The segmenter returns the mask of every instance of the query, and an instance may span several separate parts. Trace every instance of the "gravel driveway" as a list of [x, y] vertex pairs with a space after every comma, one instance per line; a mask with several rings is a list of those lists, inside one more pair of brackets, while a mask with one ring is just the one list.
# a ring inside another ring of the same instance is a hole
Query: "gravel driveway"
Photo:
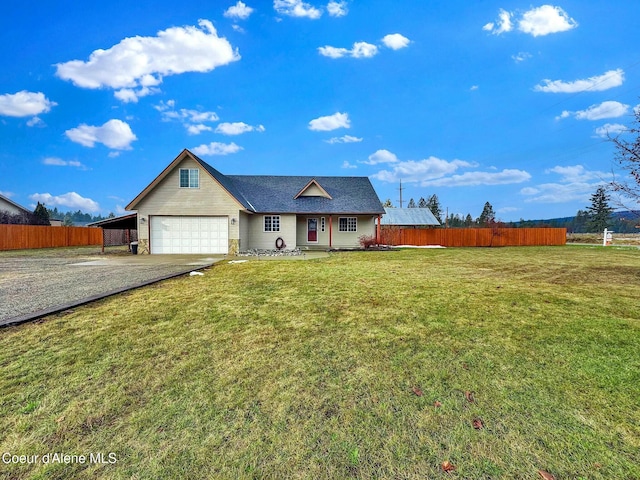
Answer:
[[115, 254], [100, 254], [100, 249], [89, 247], [39, 250], [10, 252], [0, 252], [0, 325], [10, 323], [14, 319], [46, 310], [53, 309], [126, 288], [132, 288], [159, 278], [187, 272], [209, 266], [224, 258], [201, 255], [132, 255], [119, 251]]

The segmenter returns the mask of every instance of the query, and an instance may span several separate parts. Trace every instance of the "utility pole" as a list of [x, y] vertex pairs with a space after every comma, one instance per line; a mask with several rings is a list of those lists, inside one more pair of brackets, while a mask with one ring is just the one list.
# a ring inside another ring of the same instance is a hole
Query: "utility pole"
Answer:
[[403, 202], [402, 193], [403, 189], [401, 179], [400, 179], [399, 196], [400, 194], [399, 203], [400, 208], [404, 207], [403, 206]]

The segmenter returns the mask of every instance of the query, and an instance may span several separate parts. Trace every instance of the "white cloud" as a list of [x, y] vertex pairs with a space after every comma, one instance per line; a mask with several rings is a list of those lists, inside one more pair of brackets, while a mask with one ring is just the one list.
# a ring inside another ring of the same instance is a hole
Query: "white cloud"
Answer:
[[308, 129], [315, 131], [331, 131], [340, 128], [350, 128], [350, 121], [347, 113], [336, 112], [335, 114], [329, 116], [325, 116], [314, 119], [309, 122]]
[[44, 123], [40, 118], [36, 116], [37, 117], [33, 117], [26, 122], [27, 126], [31, 127], [40, 125], [44, 125]]
[[0, 95], [0, 116], [21, 117], [35, 116], [40, 114], [49, 112], [52, 108], [58, 104], [46, 98], [44, 94], [40, 92], [35, 93], [24, 90], [13, 94], [8, 94]]
[[329, 46], [325, 46], [323, 47], [319, 47], [318, 50], [321, 55], [332, 58], [339, 58], [350, 55], [351, 51], [345, 48], [340, 48]]
[[495, 35], [498, 35], [507, 32], [511, 31], [513, 29], [513, 25], [511, 21], [511, 13], [510, 13], [503, 9], [500, 8], [497, 22], [490, 22], [483, 26], [483, 30], [488, 31]]
[[327, 5], [327, 10], [330, 16], [337, 17], [341, 17], [347, 15], [348, 11], [347, 7], [347, 3], [344, 1], [330, 1]]
[[100, 210], [99, 204], [92, 199], [83, 197], [75, 192], [69, 192], [62, 195], [54, 196], [49, 193], [36, 193], [28, 197], [35, 202], [40, 202], [49, 207], [56, 206], [67, 207], [71, 209], [79, 209], [86, 212], [96, 212]]
[[324, 141], [331, 144], [342, 143], [355, 143], [363, 141], [363, 138], [360, 138], [348, 135], [345, 135], [341, 137], [334, 137], [328, 140]]
[[450, 187], [467, 186], [490, 185], [500, 185], [520, 183], [530, 180], [532, 176], [527, 172], [522, 170], [512, 169], [505, 169], [500, 172], [483, 172], [479, 171], [471, 172], [466, 172], [462, 174], [449, 177], [441, 178], [434, 180], [423, 181], [420, 186], [435, 186]]
[[213, 142], [208, 145], [204, 144], [194, 148], [190, 150], [197, 155], [203, 156], [226, 155], [236, 153], [244, 148], [233, 143], [228, 144], [217, 142]]
[[153, 88], [162, 83], [163, 77], [189, 72], [206, 72], [240, 59], [240, 55], [224, 37], [219, 37], [212, 23], [207, 20], [199, 20], [198, 26], [172, 27], [159, 32], [156, 37], [127, 37], [111, 48], [95, 50], [90, 56], [88, 61], [74, 60], [56, 65], [56, 75], [62, 79], [71, 81], [78, 87], [93, 89], [108, 87], [116, 90], [116, 97], [124, 101], [135, 101], [138, 97], [150, 94], [158, 90]]
[[470, 91], [475, 91], [479, 89], [479, 86], [477, 85], [472, 85], [474, 86], [470, 87]]
[[244, 20], [248, 18], [254, 10], [253, 8], [249, 7], [241, 1], [237, 1], [236, 5], [230, 7], [225, 11], [223, 15], [228, 18], [236, 18]]
[[617, 118], [626, 115], [629, 110], [629, 106], [616, 101], [605, 101], [600, 104], [591, 106], [585, 110], [573, 112], [567, 111], [563, 111], [561, 115], [555, 118], [558, 119], [567, 118], [571, 116], [579, 120], [598, 120], [610, 118]]
[[[549, 5], [545, 5], [526, 11], [517, 21], [517, 27], [519, 31], [529, 34], [535, 37], [566, 31], [577, 27], [578, 23], [573, 19], [560, 7]], [[497, 22], [486, 23], [482, 29], [495, 35], [499, 35], [514, 30], [514, 25], [512, 19], [517, 15], [500, 8]]]
[[351, 163], [345, 160], [342, 165], [341, 168], [346, 169], [353, 169], [357, 168], [357, 165], [349, 164]]
[[535, 86], [534, 91], [553, 93], [574, 93], [586, 91], [602, 91], [622, 85], [624, 81], [624, 71], [620, 69], [608, 71], [601, 75], [591, 77], [587, 79], [570, 82], [566, 82], [559, 80], [552, 81], [548, 79], [543, 80], [543, 83]]
[[393, 169], [380, 171], [370, 177], [384, 182], [395, 183], [401, 180], [408, 183], [419, 183], [423, 184], [445, 176], [451, 174], [460, 168], [466, 168], [474, 166], [471, 163], [459, 160], [447, 161], [433, 156], [419, 161], [408, 160], [410, 161], [393, 162]]
[[217, 126], [214, 133], [220, 133], [226, 135], [238, 135], [249, 132], [253, 131], [264, 132], [266, 128], [262, 125], [255, 126], [249, 125], [243, 122], [235, 122], [233, 123], [222, 123]]
[[599, 171], [587, 171], [583, 165], [575, 165], [573, 166], [558, 166], [545, 170], [545, 174], [555, 173], [561, 176], [560, 181], [566, 183], [576, 183], [585, 182], [596, 179], [600, 180], [608, 175], [607, 173]]
[[293, 17], [304, 18], [317, 19], [321, 17], [322, 11], [301, 0], [274, 0], [274, 9], [280, 14]]
[[502, 214], [506, 213], [510, 213], [521, 210], [519, 209], [521, 208], [513, 207], [504, 207], [497, 209], [497, 213], [501, 213]]
[[395, 154], [385, 149], [380, 149], [373, 153], [374, 154], [369, 155], [368, 160], [360, 162], [366, 164], [371, 165], [375, 165], [385, 163], [396, 163], [400, 161]]
[[397, 34], [389, 34], [382, 38], [382, 42], [389, 48], [396, 50], [407, 47], [411, 41], [409, 39], [400, 34], [396, 33]]
[[319, 47], [318, 50], [321, 55], [332, 58], [340, 58], [345, 56], [349, 56], [355, 58], [370, 58], [374, 56], [378, 53], [378, 46], [364, 42], [355, 42], [351, 50], [329, 46]]
[[100, 126], [90, 126], [82, 123], [79, 127], [68, 130], [65, 133], [69, 139], [86, 147], [94, 147], [96, 143], [101, 143], [109, 148], [119, 150], [127, 150], [131, 149], [131, 142], [138, 140], [127, 123], [117, 119], [113, 119]]
[[205, 131], [211, 131], [214, 129], [204, 123], [207, 122], [215, 122], [219, 120], [218, 116], [215, 112], [209, 111], [204, 111], [189, 109], [183, 109], [175, 110], [175, 101], [170, 99], [167, 103], [161, 102], [153, 108], [161, 112], [162, 120], [167, 121], [175, 120], [181, 122], [187, 130], [190, 135], [195, 135]]
[[512, 59], [517, 63], [523, 62], [524, 61], [532, 57], [531, 53], [525, 52], [519, 52], [518, 54], [512, 55]]
[[205, 131], [212, 131], [213, 129], [212, 127], [202, 124], [185, 124], [185, 126], [189, 135], [197, 135]]
[[15, 195], [14, 192], [6, 191], [0, 191], [0, 195], [4, 196], [8, 198], [10, 198], [14, 196]]
[[607, 138], [610, 136], [614, 137], [623, 133], [628, 130], [627, 126], [620, 124], [613, 124], [607, 123], [600, 127], [596, 128], [595, 132], [596, 136], [603, 138]]
[[578, 23], [573, 19], [560, 7], [548, 5], [544, 5], [540, 7], [531, 9], [523, 14], [518, 24], [518, 29], [523, 32], [533, 35], [535, 37], [566, 31], [577, 27]]
[[45, 157], [42, 162], [44, 165], [57, 166], [66, 166], [75, 167], [83, 169], [87, 169], [81, 162], [77, 161], [68, 161], [55, 157]]
[[525, 202], [530, 203], [564, 203], [574, 201], [580, 201], [588, 203], [590, 196], [597, 187], [607, 182], [610, 175], [604, 172], [586, 170], [583, 165], [575, 165], [573, 166], [558, 166], [545, 170], [545, 174], [556, 174], [560, 176], [557, 182], [547, 183], [525, 188], [520, 191], [520, 194], [526, 197]]

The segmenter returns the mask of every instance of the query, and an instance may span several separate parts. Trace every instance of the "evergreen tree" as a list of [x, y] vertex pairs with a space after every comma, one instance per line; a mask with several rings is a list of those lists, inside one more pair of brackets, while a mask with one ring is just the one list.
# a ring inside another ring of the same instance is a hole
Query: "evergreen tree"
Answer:
[[591, 195], [591, 205], [587, 210], [588, 217], [587, 228], [590, 232], [600, 232], [609, 227], [611, 214], [613, 210], [609, 205], [609, 198], [604, 187], [598, 187], [595, 193]]
[[482, 226], [488, 226], [495, 223], [495, 213], [492, 206], [489, 202], [486, 202], [483, 209], [482, 213], [478, 219], [478, 223]]
[[49, 213], [46, 208], [44, 204], [38, 202], [36, 207], [33, 213], [34, 215], [34, 219], [37, 225], [50, 225], [49, 218]]
[[464, 222], [464, 226], [466, 227], [471, 227], [473, 224], [473, 219], [469, 212], [465, 218]]
[[416, 204], [413, 198], [412, 197], [407, 205], [407, 208], [417, 208]]
[[383, 208], [393, 208], [393, 206], [391, 201], [389, 198], [382, 204]]
[[429, 208], [428, 205], [427, 201], [423, 198], [425, 197], [421, 197], [418, 203], [418, 208]]
[[427, 202], [427, 208], [429, 208], [436, 219], [442, 224], [442, 209], [438, 198], [436, 194], [432, 194], [434, 195], [430, 196]]

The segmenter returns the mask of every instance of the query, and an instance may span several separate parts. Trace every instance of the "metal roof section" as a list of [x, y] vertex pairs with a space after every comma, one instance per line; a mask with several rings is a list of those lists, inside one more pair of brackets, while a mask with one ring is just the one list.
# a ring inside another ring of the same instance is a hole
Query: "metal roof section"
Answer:
[[428, 208], [398, 208], [384, 207], [385, 213], [382, 217], [381, 221], [381, 225], [411, 226], [439, 226], [440, 224]]

